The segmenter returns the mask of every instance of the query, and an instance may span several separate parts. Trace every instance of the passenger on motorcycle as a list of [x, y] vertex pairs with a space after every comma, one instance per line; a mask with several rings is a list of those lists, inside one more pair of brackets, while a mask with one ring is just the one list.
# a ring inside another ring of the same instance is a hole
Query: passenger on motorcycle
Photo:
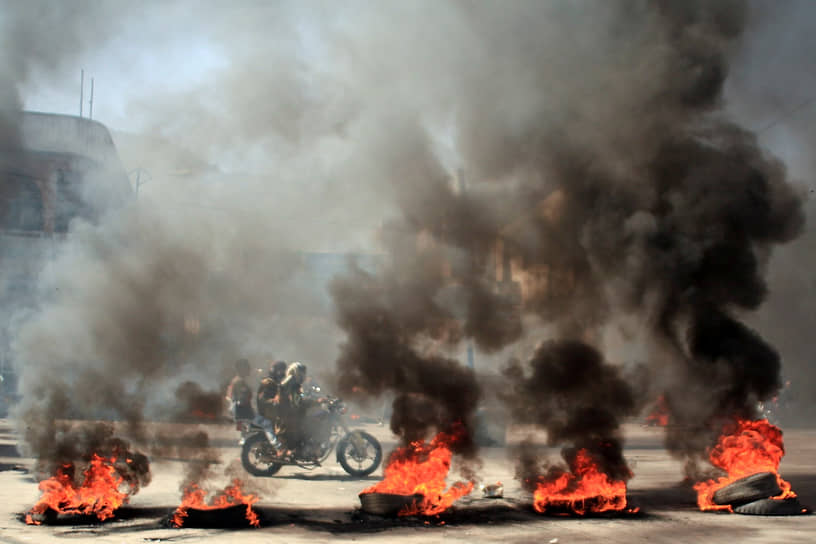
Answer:
[[299, 362], [292, 362], [287, 369], [286, 375], [280, 386], [280, 402], [278, 408], [281, 435], [285, 436], [285, 441], [288, 448], [294, 449], [301, 443], [303, 436], [302, 430], [304, 417], [309, 408], [319, 405], [322, 399], [315, 399], [304, 395], [302, 387], [306, 377], [306, 366]]

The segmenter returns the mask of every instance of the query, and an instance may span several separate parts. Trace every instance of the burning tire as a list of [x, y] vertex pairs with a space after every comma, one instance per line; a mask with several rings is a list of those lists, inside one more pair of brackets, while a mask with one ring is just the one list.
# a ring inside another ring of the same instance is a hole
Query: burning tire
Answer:
[[373, 493], [361, 493], [359, 497], [362, 509], [365, 513], [389, 517], [398, 515], [399, 512], [411, 507], [415, 507], [424, 500], [424, 496], [420, 494], [403, 495], [399, 494], [383, 493], [371, 492]]
[[782, 490], [779, 486], [776, 474], [769, 472], [762, 472], [742, 478], [716, 491], [713, 496], [713, 502], [718, 505], [727, 505], [738, 506], [762, 499], [766, 499], [780, 494]]
[[353, 431], [341, 439], [337, 446], [337, 459], [339, 463], [348, 474], [357, 477], [364, 477], [375, 471], [380, 465], [382, 458], [382, 448], [377, 439], [365, 431]]
[[263, 434], [259, 433], [246, 439], [241, 451], [241, 459], [244, 469], [250, 474], [255, 476], [266, 477], [274, 475], [281, 469], [282, 465], [268, 460], [276, 453], [274, 449]]
[[785, 499], [775, 499], [767, 498], [755, 501], [735, 508], [735, 513], [750, 515], [764, 515], [768, 516], [775, 515], [797, 515], [805, 513], [806, 509], [802, 506], [796, 497]]

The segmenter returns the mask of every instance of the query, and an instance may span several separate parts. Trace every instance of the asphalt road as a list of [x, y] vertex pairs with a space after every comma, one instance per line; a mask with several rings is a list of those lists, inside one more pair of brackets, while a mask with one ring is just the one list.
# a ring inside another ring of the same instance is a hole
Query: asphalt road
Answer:
[[[698, 512], [693, 491], [682, 482], [682, 465], [668, 456], [661, 446], [661, 429], [627, 425], [626, 455], [636, 475], [629, 483], [629, 502], [641, 510], [636, 514], [582, 518], [550, 517], [538, 515], [530, 508], [530, 498], [513, 478], [514, 467], [507, 450], [500, 448], [483, 448], [478, 473], [483, 483], [504, 482], [504, 499], [484, 499], [477, 489], [446, 514], [433, 519], [403, 518], [393, 520], [363, 515], [359, 510], [358, 492], [380, 479], [381, 470], [367, 480], [349, 479], [332, 458], [325, 466], [312, 472], [286, 468], [275, 478], [253, 478], [242, 472], [236, 461], [238, 456], [235, 431], [227, 427], [207, 426], [220, 448], [221, 460], [210, 486], [221, 487], [234, 473], [244, 477], [248, 489], [261, 497], [255, 508], [261, 519], [261, 527], [171, 528], [165, 522], [180, 501], [179, 485], [186, 463], [183, 459], [152, 459], [153, 482], [133, 497], [129, 505], [120, 509], [115, 520], [102, 523], [81, 523], [71, 520], [59, 525], [26, 526], [21, 517], [39, 498], [39, 489], [28, 471], [33, 461], [16, 455], [15, 438], [8, 423], [0, 420], [0, 542], [10, 544], [78, 541], [99, 543], [196, 542], [322, 542], [343, 540], [401, 542], [529, 542], [565, 544], [583, 542], [636, 543], [704, 542], [709, 543], [816, 543], [816, 516], [767, 517]], [[787, 454], [780, 469], [806, 506], [816, 506], [816, 430], [790, 429], [784, 434]], [[375, 425], [360, 426], [380, 438], [387, 452], [394, 442], [387, 428]], [[511, 445], [527, 435], [524, 429], [513, 429], [508, 433]]]

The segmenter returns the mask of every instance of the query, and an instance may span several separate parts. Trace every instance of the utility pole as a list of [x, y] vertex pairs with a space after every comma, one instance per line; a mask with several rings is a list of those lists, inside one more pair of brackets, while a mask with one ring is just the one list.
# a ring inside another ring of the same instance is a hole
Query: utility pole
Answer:
[[91, 87], [89, 105], [89, 119], [93, 119], [93, 105], [94, 83], [94, 78], [91, 78]]
[[[134, 182], [136, 196], [138, 197], [139, 190], [140, 186], [144, 184], [152, 178], [149, 172], [141, 168], [137, 168], [129, 173], [129, 178], [132, 174], [136, 173], [136, 178]], [[145, 175], [145, 180], [142, 179], [143, 172]]]
[[84, 96], [83, 98], [84, 84], [84, 69], [81, 69], [81, 79], [80, 90], [79, 113], [79, 117], [82, 117], [83, 113], [83, 104]]

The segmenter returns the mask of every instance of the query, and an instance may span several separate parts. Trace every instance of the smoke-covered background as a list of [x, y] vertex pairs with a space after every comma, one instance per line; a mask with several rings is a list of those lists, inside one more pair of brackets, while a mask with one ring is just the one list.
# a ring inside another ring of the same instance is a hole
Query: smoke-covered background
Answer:
[[[581, 342], [628, 380], [632, 401], [610, 406], [616, 422], [664, 393], [679, 423], [702, 423], [688, 436], [666, 436], [671, 449], [694, 458], [709, 442], [713, 419], [751, 413], [758, 401], [775, 396], [781, 375], [804, 386], [813, 380], [807, 341], [814, 286], [809, 273], [810, 122], [816, 90], [809, 74], [809, 2], [566, 2], [248, 3], [239, 10], [214, 2], [204, 10], [187, 1], [144, 3], [137, 9], [125, 2], [3, 2], [1, 70], [4, 148], [19, 140], [14, 111], [24, 109], [77, 113], [79, 68], [95, 78], [94, 117], [110, 127], [134, 191], [126, 202], [93, 222], [77, 221], [39, 274], [33, 305], [5, 308], [11, 359], [19, 375], [20, 415], [28, 424], [71, 411], [124, 418], [138, 440], [142, 421], [169, 412], [196, 387], [216, 392], [240, 356], [264, 368], [269, 358], [299, 359], [348, 396], [396, 395], [392, 427], [404, 440], [473, 417], [483, 391], [473, 373], [461, 364], [468, 344], [476, 350], [476, 371], [497, 374], [511, 355], [544, 373], [534, 351], [543, 340]], [[317, 273], [303, 253], [363, 255]], [[579, 409], [594, 376], [563, 401]], [[796, 413], [813, 410], [800, 391]], [[29, 440], [32, 447], [51, 438], [51, 430]]]

